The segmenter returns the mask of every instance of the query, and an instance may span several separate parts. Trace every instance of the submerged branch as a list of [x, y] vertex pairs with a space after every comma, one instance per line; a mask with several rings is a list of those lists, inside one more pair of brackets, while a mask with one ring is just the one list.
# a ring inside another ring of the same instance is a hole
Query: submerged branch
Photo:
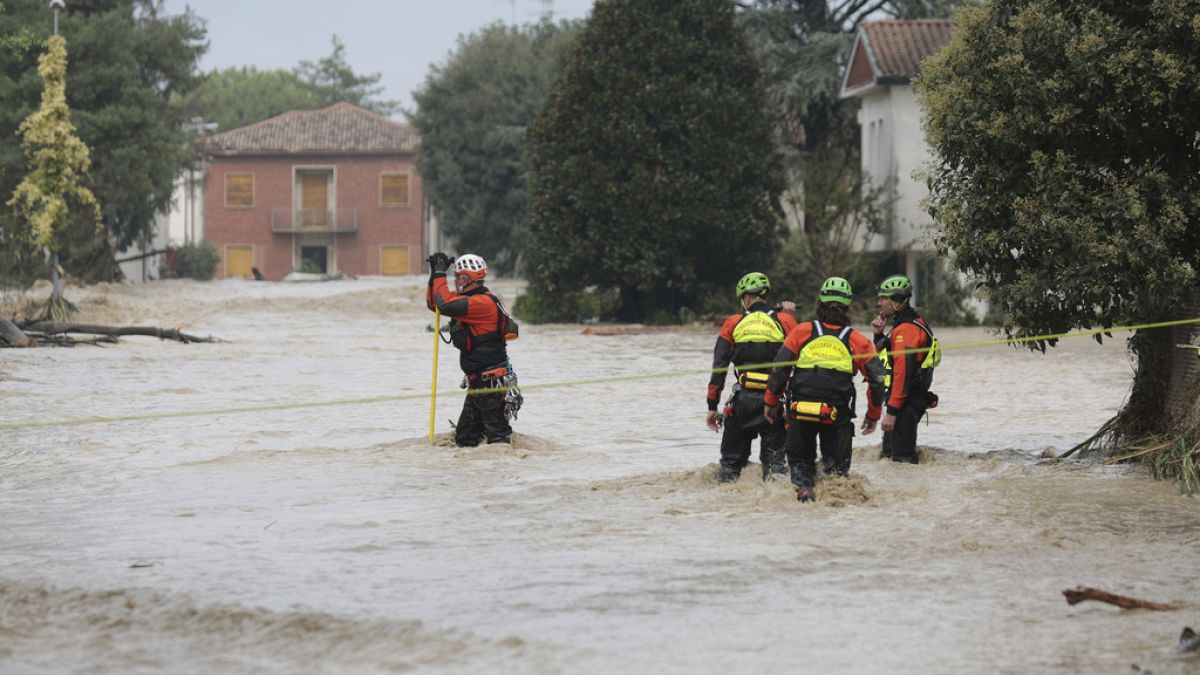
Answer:
[[1153, 602], [1125, 596], [1118, 595], [1085, 586], [1078, 586], [1074, 589], [1063, 590], [1063, 594], [1070, 605], [1089, 600], [1094, 600], [1118, 606], [1125, 609], [1146, 609], [1158, 611], [1173, 611], [1179, 608], [1173, 605]]
[[1058, 456], [1059, 459], [1064, 459], [1079, 451], [1087, 451], [1095, 449], [1102, 445], [1103, 441], [1114, 429], [1120, 415], [1111, 418], [1106, 422], [1090, 437]]
[[109, 339], [89, 341], [93, 344], [104, 342], [115, 342], [115, 338], [122, 336], [139, 335], [174, 340], [186, 343], [205, 343], [222, 342], [213, 336], [201, 337], [182, 332], [177, 328], [164, 328], [140, 326], [110, 326], [34, 320], [16, 325], [8, 322], [16, 332], [25, 338], [25, 344], [19, 344], [20, 340], [15, 334], [10, 336], [4, 325], [0, 322], [0, 338], [12, 346], [32, 346], [39, 343], [68, 344], [82, 343], [86, 341], [65, 340], [55, 336], [64, 336], [69, 333], [75, 333], [104, 336]]

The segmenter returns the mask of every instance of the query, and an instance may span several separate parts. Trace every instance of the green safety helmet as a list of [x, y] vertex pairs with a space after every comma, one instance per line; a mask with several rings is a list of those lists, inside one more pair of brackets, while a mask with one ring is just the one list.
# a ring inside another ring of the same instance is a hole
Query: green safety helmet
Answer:
[[836, 303], [848, 306], [851, 304], [852, 294], [852, 289], [850, 283], [845, 279], [841, 277], [828, 277], [821, 286], [819, 297], [820, 302], [825, 303]]
[[912, 297], [913, 286], [910, 280], [906, 276], [897, 274], [887, 278], [880, 283], [878, 289], [878, 297], [891, 297], [895, 296]]
[[742, 277], [736, 285], [736, 293], [738, 298], [745, 294], [762, 295], [769, 291], [771, 286], [768, 278], [765, 274], [758, 272], [751, 272]]

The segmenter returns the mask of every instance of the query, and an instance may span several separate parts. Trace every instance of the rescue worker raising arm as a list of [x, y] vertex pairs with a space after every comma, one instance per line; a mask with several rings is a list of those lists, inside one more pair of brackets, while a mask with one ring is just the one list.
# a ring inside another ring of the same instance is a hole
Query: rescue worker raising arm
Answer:
[[[869, 382], [868, 408], [862, 428], [864, 434], [872, 433], [880, 416], [880, 397], [884, 376], [883, 365], [878, 361], [872, 341], [849, 326], [847, 313], [852, 297], [851, 284], [841, 277], [830, 277], [821, 285], [814, 320], [800, 324], [790, 332], [773, 360], [778, 364], [772, 369], [764, 399], [764, 413], [769, 420], [787, 414], [786, 453], [793, 485], [801, 502], [815, 500], [814, 488], [818, 439], [825, 473], [847, 475], [851, 465], [856, 393], [853, 373], [861, 373]], [[780, 401], [786, 397], [786, 407], [780, 412]]]
[[[714, 346], [713, 370], [707, 393], [707, 426], [716, 433], [724, 426], [720, 449], [721, 456], [717, 479], [721, 483], [736, 481], [750, 458], [752, 441], [760, 436], [760, 458], [764, 480], [784, 475], [786, 471], [784, 448], [785, 430], [781, 419], [769, 424], [762, 414], [763, 398], [770, 369], [769, 364], [789, 331], [795, 327], [794, 303], [784, 302], [782, 311], [776, 312], [767, 305], [767, 296], [771, 287], [768, 277], [762, 273], [752, 272], [742, 277], [735, 288], [743, 311], [727, 317]], [[732, 363], [735, 379], [732, 394], [722, 413], [717, 411], [728, 368]]]
[[[881, 426], [884, 433], [882, 455], [898, 462], [918, 463], [917, 440], [918, 425], [926, 410], [937, 405], [937, 396], [930, 391], [934, 369], [940, 362], [940, 348], [930, 327], [911, 305], [914, 285], [904, 275], [892, 275], [879, 284], [877, 305], [880, 314], [872, 324], [876, 334], [875, 341], [889, 375], [885, 414]], [[894, 321], [890, 334], [883, 335], [884, 324], [889, 318]]]
[[[487, 272], [486, 262], [479, 256], [468, 253], [454, 260], [439, 251], [428, 258], [431, 272], [426, 296], [428, 308], [450, 317], [450, 341], [460, 352], [460, 366], [465, 375], [465, 386], [469, 390], [455, 429], [455, 441], [458, 446], [477, 446], [485, 435], [489, 443], [509, 443], [512, 431], [508, 419], [515, 418], [522, 402], [513, 370], [507, 354], [506, 344], [517, 337], [517, 325], [498, 298], [483, 285]], [[455, 290], [451, 291], [446, 280], [447, 271], [452, 265], [455, 278]]]

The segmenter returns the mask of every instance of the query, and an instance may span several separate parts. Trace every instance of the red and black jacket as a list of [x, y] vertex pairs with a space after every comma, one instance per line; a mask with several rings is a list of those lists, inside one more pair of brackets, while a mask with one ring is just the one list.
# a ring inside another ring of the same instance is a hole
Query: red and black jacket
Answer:
[[[726, 378], [727, 368], [732, 365], [771, 363], [782, 342], [759, 342], [735, 343], [734, 332], [737, 326], [751, 312], [764, 312], [770, 314], [779, 324], [783, 335], [786, 336], [796, 325], [795, 317], [788, 312], [770, 310], [765, 301], [760, 300], [751, 305], [745, 312], [730, 315], [723, 324], [714, 348], [713, 370], [708, 387], [706, 402], [709, 410], [716, 411]], [[770, 372], [770, 368], [758, 369], [765, 373]]]
[[[777, 405], [783, 396], [785, 388], [791, 387], [803, 392], [805, 383], [794, 377], [795, 364], [801, 352], [810, 341], [818, 337], [814, 328], [818, 322], [824, 334], [836, 336], [845, 344], [853, 360], [853, 370], [846, 382], [835, 385], [836, 390], [848, 385], [848, 389], [832, 392], [830, 403], [846, 406], [854, 400], [853, 374], [858, 373], [868, 380], [872, 378], [872, 369], [882, 376], [872, 341], [864, 335], [852, 329], [845, 331], [846, 327], [822, 322], [810, 321], [797, 325], [789, 334], [773, 360], [779, 364], [772, 369], [767, 391], [764, 397], [764, 404], [772, 406]], [[869, 395], [866, 417], [871, 420], [878, 420], [881, 415], [881, 407], [874, 395]]]
[[506, 339], [511, 319], [499, 299], [481, 284], [461, 295], [449, 288], [444, 274], [438, 273], [431, 277], [426, 295], [427, 307], [431, 310], [438, 309], [442, 314], [451, 318], [450, 333], [452, 342], [460, 351], [460, 366], [466, 375], [475, 375], [484, 370], [503, 365], [507, 362]]
[[[910, 395], [921, 394], [928, 391], [932, 383], [932, 370], [921, 367], [928, 353], [922, 350], [931, 346], [931, 331], [926, 321], [910, 306], [905, 306], [895, 315], [893, 330], [881, 340], [888, 351], [891, 368], [891, 386], [887, 394], [886, 409], [888, 414], [897, 415]], [[881, 341], [877, 336], [877, 347]]]

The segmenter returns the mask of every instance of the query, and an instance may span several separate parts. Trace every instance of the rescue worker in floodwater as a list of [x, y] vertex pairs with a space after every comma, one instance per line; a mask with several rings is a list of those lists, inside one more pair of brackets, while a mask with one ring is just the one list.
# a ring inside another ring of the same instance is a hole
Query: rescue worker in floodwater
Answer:
[[[430, 276], [426, 297], [427, 307], [450, 317], [449, 342], [460, 350], [460, 366], [465, 375], [463, 386], [469, 390], [455, 429], [455, 443], [461, 447], [476, 447], [485, 435], [488, 443], [510, 443], [512, 431], [509, 420], [515, 418], [523, 400], [506, 349], [507, 342], [515, 340], [518, 334], [517, 325], [499, 299], [484, 286], [487, 270], [486, 262], [479, 255], [465, 254], [454, 260], [442, 251], [429, 256]], [[451, 291], [446, 280], [447, 271], [452, 267], [455, 281], [455, 291]]]
[[[763, 417], [763, 397], [771, 366], [754, 364], [769, 364], [789, 331], [795, 328], [794, 303], [783, 301], [780, 310], [770, 308], [766, 300], [772, 286], [767, 276], [758, 272], [751, 272], [742, 277], [736, 285], [736, 293], [743, 310], [728, 317], [723, 324], [714, 349], [713, 370], [707, 393], [707, 425], [714, 433], [724, 428], [720, 449], [721, 456], [717, 479], [719, 483], [736, 482], [747, 463], [755, 437], [761, 437], [759, 454], [764, 480], [786, 475], [784, 444], [786, 432], [781, 419], [770, 423]], [[731, 396], [720, 414], [717, 410], [728, 368], [732, 363], [735, 378]]]
[[[881, 425], [883, 436], [881, 456], [888, 457], [897, 462], [918, 463], [917, 442], [918, 424], [928, 408], [936, 407], [939, 397], [930, 391], [934, 369], [940, 362], [940, 347], [928, 323], [912, 308], [913, 284], [905, 275], [892, 275], [879, 284], [877, 306], [880, 314], [872, 321], [875, 345], [887, 370], [885, 412]], [[888, 319], [893, 319], [893, 329], [886, 335], [884, 331]]]
[[[870, 339], [848, 326], [848, 312], [852, 299], [852, 288], [848, 281], [840, 277], [830, 277], [824, 281], [819, 291], [814, 320], [800, 324], [790, 332], [772, 361], [779, 364], [772, 369], [764, 399], [764, 413], [768, 420], [787, 416], [786, 450], [791, 480], [800, 502], [815, 500], [814, 487], [818, 438], [825, 474], [847, 475], [851, 465], [856, 393], [853, 373], [862, 373], [869, 385], [868, 408], [862, 427], [863, 434], [872, 434], [880, 415], [880, 403], [885, 372]], [[779, 408], [786, 389], [786, 406]]]

